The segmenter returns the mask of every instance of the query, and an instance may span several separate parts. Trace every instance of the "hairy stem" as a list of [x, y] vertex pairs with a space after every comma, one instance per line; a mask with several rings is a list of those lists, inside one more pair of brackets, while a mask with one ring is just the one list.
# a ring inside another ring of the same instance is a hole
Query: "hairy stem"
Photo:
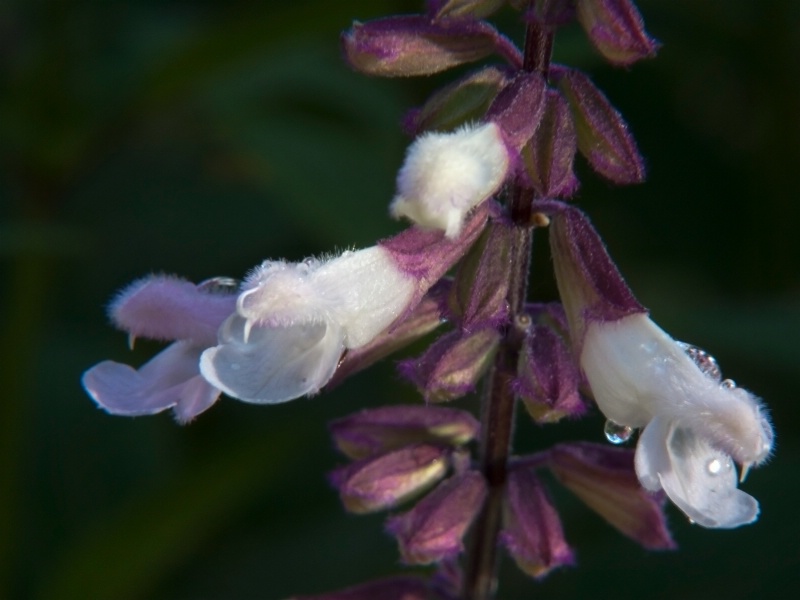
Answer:
[[[464, 600], [492, 600], [496, 590], [497, 544], [501, 523], [503, 499], [514, 423], [515, 397], [511, 385], [516, 374], [519, 352], [524, 336], [524, 329], [520, 324], [527, 296], [532, 244], [531, 208], [534, 197], [533, 191], [515, 183], [508, 192], [508, 207], [515, 229], [510, 255], [508, 300], [511, 323], [498, 350], [484, 393], [481, 418], [482, 430], [480, 465], [489, 486], [489, 494], [485, 505], [475, 525], [465, 565], [463, 596]], [[553, 33], [534, 24], [529, 24], [526, 34], [523, 70], [540, 72], [547, 77], [553, 40]]]

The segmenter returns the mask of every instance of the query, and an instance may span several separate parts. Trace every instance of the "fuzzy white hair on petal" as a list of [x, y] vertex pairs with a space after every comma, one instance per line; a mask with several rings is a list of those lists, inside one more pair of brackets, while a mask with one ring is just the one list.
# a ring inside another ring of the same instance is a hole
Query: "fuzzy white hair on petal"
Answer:
[[451, 133], [425, 133], [410, 145], [397, 178], [397, 193], [390, 206], [391, 215], [396, 218], [405, 217], [423, 227], [443, 230], [448, 238], [455, 238], [460, 232], [467, 213], [474, 207], [496, 193], [504, 181], [509, 167], [509, 154], [497, 124], [490, 123], [481, 125], [467, 125]]

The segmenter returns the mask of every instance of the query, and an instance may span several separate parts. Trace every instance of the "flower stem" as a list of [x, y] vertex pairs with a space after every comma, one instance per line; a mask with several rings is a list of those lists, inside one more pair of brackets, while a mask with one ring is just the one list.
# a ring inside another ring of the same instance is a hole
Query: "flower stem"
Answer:
[[[527, 296], [532, 244], [531, 209], [534, 196], [533, 190], [517, 184], [512, 185], [508, 194], [509, 211], [515, 227], [510, 256], [508, 301], [511, 323], [497, 352], [484, 393], [481, 418], [482, 430], [480, 465], [489, 487], [488, 497], [475, 525], [465, 565], [463, 600], [490, 600], [496, 596], [497, 544], [501, 523], [503, 499], [514, 424], [515, 400], [512, 383], [516, 375], [519, 352], [524, 338], [524, 326], [522, 317]], [[523, 70], [539, 72], [547, 78], [554, 33], [531, 22], [526, 31]]]

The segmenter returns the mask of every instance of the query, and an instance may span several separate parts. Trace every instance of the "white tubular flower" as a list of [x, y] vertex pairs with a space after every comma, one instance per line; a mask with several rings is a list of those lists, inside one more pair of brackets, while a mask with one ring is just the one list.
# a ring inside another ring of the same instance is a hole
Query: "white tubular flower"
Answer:
[[397, 176], [397, 193], [390, 206], [390, 213], [396, 218], [404, 217], [423, 227], [443, 230], [448, 238], [454, 238], [460, 233], [465, 217], [470, 210], [493, 195], [503, 185], [509, 166], [509, 154], [498, 126], [493, 123], [480, 125], [467, 125], [451, 133], [426, 133], [415, 140], [408, 149], [404, 163]]
[[225, 321], [219, 331], [219, 345], [204, 351], [200, 363], [201, 374], [212, 384], [236, 399], [256, 403], [277, 403], [317, 392], [333, 375], [344, 349], [361, 347], [391, 324], [408, 306], [417, 289], [415, 280], [398, 268], [388, 251], [378, 245], [325, 261], [307, 260], [301, 263], [265, 262], [250, 275], [237, 302], [237, 312]]
[[650, 320], [645, 309], [637, 302], [608, 255], [598, 235], [584, 215], [576, 209], [562, 205], [553, 209], [550, 238], [557, 281], [579, 362], [600, 410], [614, 425], [627, 434], [636, 428], [643, 428], [636, 450], [635, 467], [641, 485], [651, 491], [664, 490], [669, 497], [692, 521], [707, 528], [731, 528], [753, 522], [759, 514], [758, 501], [737, 488], [736, 461], [746, 470], [765, 461], [774, 445], [772, 427], [759, 400], [729, 380], [722, 381], [716, 361], [700, 350], [675, 341]]
[[651, 491], [664, 490], [673, 502], [695, 522], [705, 527], [730, 528], [753, 522], [758, 516], [758, 503], [753, 497], [737, 489], [736, 469], [731, 461], [740, 462], [745, 470], [764, 461], [772, 448], [772, 429], [758, 400], [747, 391], [723, 382], [702, 370], [687, 354], [684, 348], [659, 328], [644, 314], [636, 314], [615, 321], [590, 323], [586, 330], [580, 361], [600, 410], [615, 423], [633, 428], [644, 427], [636, 451], [636, 470], [642, 486]]

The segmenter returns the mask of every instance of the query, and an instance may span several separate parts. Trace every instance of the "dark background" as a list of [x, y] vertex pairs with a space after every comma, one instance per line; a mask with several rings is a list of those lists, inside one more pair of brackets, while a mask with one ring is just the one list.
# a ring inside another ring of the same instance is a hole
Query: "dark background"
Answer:
[[[159, 346], [142, 341], [129, 353], [124, 335], [108, 326], [104, 307], [116, 289], [149, 272], [178, 273], [196, 281], [217, 275], [239, 276], [266, 257], [296, 259], [337, 248], [364, 247], [402, 227], [386, 217], [406, 140], [397, 125], [403, 113], [454, 73], [426, 80], [374, 80], [349, 71], [340, 60], [337, 35], [354, 20], [418, 10], [421, 2], [362, 0], [276, 2], [7, 0], [0, 5], [0, 276], [0, 598], [277, 598], [328, 590], [400, 570], [393, 541], [382, 532], [383, 515], [356, 517], [344, 514], [324, 474], [340, 462], [327, 437], [325, 422], [367, 406], [418, 401], [411, 387], [399, 381], [387, 361], [328, 395], [265, 408], [224, 400], [188, 427], [177, 427], [167, 414], [130, 420], [100, 412], [79, 387], [81, 371], [104, 358], [142, 364]], [[760, 499], [763, 515], [757, 524], [728, 532], [694, 528], [671, 506], [669, 517], [680, 551], [648, 553], [612, 530], [567, 494], [553, 490], [579, 563], [536, 584], [504, 559], [500, 598], [778, 598], [793, 594], [800, 582], [797, 357], [800, 324], [798, 172], [800, 168], [800, 4], [791, 0], [641, 0], [649, 31], [664, 44], [657, 59], [619, 70], [602, 64], [576, 27], [557, 38], [556, 59], [587, 70], [629, 121], [649, 165], [649, 181], [633, 188], [611, 187], [578, 163], [583, 186], [575, 200], [591, 215], [634, 290], [664, 329], [715, 354], [726, 375], [767, 399], [777, 431], [777, 450], [769, 465], [752, 473], [743, 488]], [[525, 452], [562, 439], [602, 439], [602, 417], [596, 412], [582, 422], [541, 430], [520, 414], [516, 449]], [[554, 297], [543, 234], [537, 242], [532, 294], [541, 300]], [[512, 37], [522, 31], [509, 10], [499, 20]]]

